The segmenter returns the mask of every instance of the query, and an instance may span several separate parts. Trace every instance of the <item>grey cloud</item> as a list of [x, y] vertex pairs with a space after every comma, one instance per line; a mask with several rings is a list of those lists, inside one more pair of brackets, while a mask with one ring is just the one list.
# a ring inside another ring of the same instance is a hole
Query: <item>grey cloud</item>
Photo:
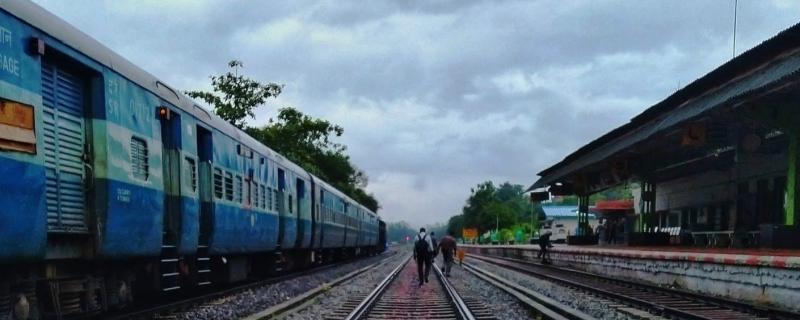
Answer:
[[[257, 112], [256, 124], [265, 122], [279, 106], [293, 105], [310, 114], [332, 120], [345, 126], [344, 141], [355, 162], [371, 177], [369, 187], [383, 203], [382, 214], [389, 220], [405, 219], [420, 224], [442, 221], [459, 212], [470, 186], [485, 180], [507, 180], [528, 185], [538, 172], [584, 144], [611, 129], [730, 58], [732, 6], [728, 1], [426, 1], [293, 1], [282, 2], [220, 1], [40, 1], [36, 1], [175, 87], [191, 89], [207, 86], [208, 75], [225, 71], [225, 63], [233, 57], [245, 61], [244, 72], [257, 79], [287, 84], [284, 93]], [[798, 21], [800, 14], [797, 4], [779, 1], [739, 1], [739, 53]]]

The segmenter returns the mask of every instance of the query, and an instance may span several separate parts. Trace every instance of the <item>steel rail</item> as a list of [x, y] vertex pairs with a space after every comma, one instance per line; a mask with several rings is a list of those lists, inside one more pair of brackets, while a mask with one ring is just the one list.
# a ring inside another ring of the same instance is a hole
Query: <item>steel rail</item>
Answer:
[[[644, 292], [650, 292], [687, 300], [719, 308], [745, 313], [753, 314], [758, 317], [767, 317], [771, 319], [800, 319], [800, 315], [792, 312], [758, 306], [741, 302], [703, 295], [687, 291], [660, 287], [633, 281], [618, 279], [571, 269], [539, 264], [529, 261], [497, 256], [486, 256], [470, 254], [471, 257], [499, 266], [583, 290], [603, 295], [614, 299], [662, 313], [676, 316], [685, 319], [707, 320], [716, 318], [700, 315], [640, 298], [589, 285], [576, 280], [549, 274], [531, 268], [545, 269], [569, 275], [574, 275], [593, 278], [608, 283], [635, 288]], [[525, 268], [492, 260], [502, 260], [526, 266]]]
[[464, 262], [463, 265], [464, 269], [481, 279], [516, 298], [544, 319], [555, 320], [590, 320], [594, 318], [582, 312], [571, 307], [558, 302], [550, 298], [514, 283], [509, 280], [468, 263]]
[[[108, 314], [102, 315], [103, 319], [115, 320], [128, 319], [151, 319], [158, 315], [172, 313], [186, 310], [194, 306], [253, 289], [295, 279], [304, 276], [338, 267], [357, 261], [357, 258], [320, 266], [288, 274], [247, 283], [184, 299], [167, 303], [162, 305], [148, 306], [138, 310], [128, 311], [121, 314]], [[390, 254], [386, 251], [378, 255]], [[397, 254], [392, 252], [391, 255]]]
[[373, 289], [370, 293], [346, 318], [348, 320], [354, 320], [361, 319], [368, 314], [372, 307], [380, 298], [403, 269], [406, 264], [410, 261], [411, 257], [411, 256], [405, 259], [385, 278]]
[[459, 319], [466, 320], [475, 320], [474, 316], [464, 301], [453, 286], [449, 282], [441, 271], [436, 263], [433, 263], [433, 268], [443, 287], [451, 303], [456, 310], [458, 314]]
[[[356, 320], [365, 319], [369, 317], [372, 310], [381, 300], [392, 284], [404, 270], [410, 261], [410, 256], [401, 263], [386, 277], [376, 286], [368, 296], [359, 303], [353, 311], [349, 313], [345, 319], [350, 320]], [[449, 282], [439, 268], [434, 264], [432, 265], [436, 278], [438, 279], [448, 303], [454, 312], [456, 318], [462, 320], [475, 320], [476, 318], [465, 302], [454, 287]], [[422, 306], [423, 309], [429, 306]]]

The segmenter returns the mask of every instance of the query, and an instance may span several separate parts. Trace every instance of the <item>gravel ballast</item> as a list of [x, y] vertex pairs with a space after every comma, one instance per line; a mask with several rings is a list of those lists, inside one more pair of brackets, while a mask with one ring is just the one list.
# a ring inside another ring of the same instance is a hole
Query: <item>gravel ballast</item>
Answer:
[[608, 300], [598, 298], [589, 294], [558, 285], [551, 282], [500, 267], [475, 259], [469, 259], [469, 256], [466, 261], [475, 266], [495, 274], [553, 299], [563, 304], [570, 306], [598, 319], [640, 319], [640, 317], [635, 317], [619, 311], [614, 307], [619, 305], [612, 303]]
[[384, 264], [357, 276], [337, 286], [333, 287], [327, 292], [317, 297], [312, 301], [308, 302], [304, 308], [295, 311], [281, 316], [280, 319], [302, 320], [307, 319], [311, 320], [322, 319], [332, 315], [335, 311], [347, 302], [351, 297], [364, 296], [368, 294], [394, 269], [409, 256], [411, 250], [401, 250]]
[[[535, 319], [535, 316], [523, 305], [518, 302], [518, 300], [504, 291], [477, 277], [455, 263], [451, 270], [451, 274], [448, 279], [462, 297], [466, 299], [470, 297], [483, 302], [484, 305], [491, 309], [497, 319]], [[439, 266], [444, 265], [440, 256], [437, 260]]]
[[170, 318], [177, 319], [238, 319], [260, 311], [283, 302], [323, 284], [331, 281], [348, 273], [381, 260], [391, 253], [387, 252], [386, 254], [358, 260], [333, 268], [281, 282], [249, 290], [230, 296], [225, 297], [190, 309], [182, 313], [170, 315]]

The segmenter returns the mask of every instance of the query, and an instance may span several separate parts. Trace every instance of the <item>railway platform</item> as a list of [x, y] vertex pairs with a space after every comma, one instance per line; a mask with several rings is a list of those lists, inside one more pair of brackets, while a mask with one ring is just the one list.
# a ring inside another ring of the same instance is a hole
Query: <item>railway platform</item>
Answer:
[[[678, 247], [575, 246], [574, 246], [556, 245], [549, 253], [554, 265], [569, 267], [578, 270], [622, 279], [633, 280], [731, 299], [772, 306], [783, 309], [796, 311], [800, 310], [796, 302], [800, 300], [800, 250], [773, 250]], [[507, 257], [529, 260], [537, 260], [538, 245], [463, 245], [468, 253]]]

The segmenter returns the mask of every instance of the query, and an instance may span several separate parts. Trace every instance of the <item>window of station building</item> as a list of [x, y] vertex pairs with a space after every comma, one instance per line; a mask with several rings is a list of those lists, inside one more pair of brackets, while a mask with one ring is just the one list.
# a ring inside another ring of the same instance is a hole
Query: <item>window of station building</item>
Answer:
[[233, 177], [232, 173], [228, 172], [225, 172], [225, 199], [229, 201], [232, 201], [234, 197], [233, 196]]
[[192, 193], [196, 192], [197, 188], [197, 176], [196, 163], [193, 158], [185, 157], [185, 164], [184, 168], [185, 172], [184, 176], [186, 181], [185, 182], [189, 189]]
[[214, 180], [214, 194], [215, 198], [220, 199], [222, 199], [223, 195], [223, 183], [222, 172], [219, 168], [214, 168], [213, 178]]
[[130, 144], [131, 170], [134, 177], [141, 180], [147, 180], [149, 176], [148, 154], [148, 150], [146, 142], [142, 139], [137, 137], [131, 137]]
[[235, 183], [234, 196], [234, 202], [241, 203], [243, 203], [243, 182], [242, 177], [237, 175], [235, 178], [236, 184]]

